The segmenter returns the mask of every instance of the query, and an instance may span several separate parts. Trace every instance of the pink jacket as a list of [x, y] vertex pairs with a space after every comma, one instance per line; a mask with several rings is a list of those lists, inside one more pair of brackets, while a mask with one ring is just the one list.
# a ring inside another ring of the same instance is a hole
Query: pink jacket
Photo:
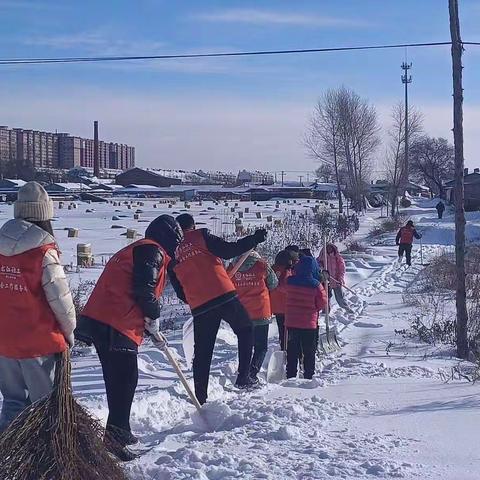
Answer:
[[[338, 251], [337, 247], [333, 246], [335, 253], [327, 254], [327, 264], [326, 269], [334, 280], [332, 280], [331, 285], [334, 288], [339, 286], [335, 280], [339, 282], [342, 286], [345, 282], [345, 273], [346, 271], [345, 262], [341, 255]], [[317, 260], [321, 269], [325, 270], [324, 261], [324, 250], [323, 248]]]
[[313, 329], [317, 329], [319, 312], [325, 308], [327, 300], [326, 294], [324, 288], [320, 285], [315, 288], [298, 286], [287, 284], [286, 289], [285, 325], [290, 328]]

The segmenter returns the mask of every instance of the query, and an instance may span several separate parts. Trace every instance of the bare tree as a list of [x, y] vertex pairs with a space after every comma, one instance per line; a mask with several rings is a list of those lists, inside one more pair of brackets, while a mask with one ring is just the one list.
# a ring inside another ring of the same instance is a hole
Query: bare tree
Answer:
[[379, 130], [375, 108], [353, 91], [342, 86], [337, 92], [337, 102], [339, 113], [339, 118], [342, 153], [348, 175], [348, 185], [355, 209], [359, 211], [364, 209], [366, 190], [372, 168], [372, 155], [380, 143]]
[[[405, 183], [406, 173], [412, 169], [406, 165], [405, 148], [405, 108], [404, 103], [400, 102], [392, 108], [391, 119], [392, 117], [392, 125], [388, 132], [389, 141], [388, 142], [385, 163], [387, 177], [386, 179], [390, 186], [389, 195], [389, 201], [391, 205], [391, 212], [392, 218], [397, 212], [397, 200], [400, 195], [403, 195], [406, 187]], [[414, 108], [410, 107], [408, 114], [408, 138], [412, 149], [418, 139], [423, 127], [422, 125], [423, 119], [422, 114]], [[409, 158], [411, 164], [411, 152]]]
[[[379, 144], [379, 128], [375, 108], [353, 91], [345, 87], [326, 91], [316, 105], [309, 128], [305, 137], [305, 144], [310, 155], [321, 162], [331, 165], [334, 171], [338, 190], [341, 190], [342, 180], [345, 181], [347, 194], [351, 197], [356, 210], [362, 210], [365, 205], [364, 199], [371, 169], [372, 161], [372, 155]], [[342, 205], [340, 197], [340, 210]]]
[[425, 183], [429, 188], [433, 195], [437, 195], [443, 198], [445, 197], [445, 189], [444, 185], [445, 181], [453, 179], [454, 173], [454, 147], [444, 138], [436, 138], [424, 136], [417, 140], [411, 148], [410, 154], [411, 166], [411, 171], [415, 178]]
[[341, 184], [339, 172], [340, 150], [341, 143], [339, 132], [340, 131], [339, 116], [337, 101], [337, 90], [328, 90], [320, 99], [315, 107], [314, 112], [311, 119], [309, 128], [305, 136], [304, 142], [308, 152], [314, 158], [322, 163], [323, 174], [328, 168], [332, 171], [336, 181], [339, 200], [339, 213], [343, 213], [343, 205]]

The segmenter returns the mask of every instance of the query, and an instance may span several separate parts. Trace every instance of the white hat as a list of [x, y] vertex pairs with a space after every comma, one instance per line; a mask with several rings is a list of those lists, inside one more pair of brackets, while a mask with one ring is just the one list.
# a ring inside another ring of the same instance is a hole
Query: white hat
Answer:
[[17, 199], [14, 204], [14, 217], [27, 220], [32, 222], [37, 221], [45, 221], [53, 219], [54, 213], [53, 203], [45, 189], [37, 182], [32, 181], [27, 183], [19, 189]]

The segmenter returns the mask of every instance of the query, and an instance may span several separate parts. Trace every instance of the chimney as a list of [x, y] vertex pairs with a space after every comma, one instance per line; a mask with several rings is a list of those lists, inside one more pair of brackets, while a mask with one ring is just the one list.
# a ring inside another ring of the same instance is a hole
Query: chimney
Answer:
[[464, 176], [468, 175], [468, 168], [464, 168]]
[[479, 174], [480, 172], [480, 168], [476, 168], [474, 169], [474, 173], [475, 173]]
[[100, 174], [99, 155], [99, 149], [98, 128], [98, 121], [94, 121], [94, 176], [98, 178], [99, 178]]

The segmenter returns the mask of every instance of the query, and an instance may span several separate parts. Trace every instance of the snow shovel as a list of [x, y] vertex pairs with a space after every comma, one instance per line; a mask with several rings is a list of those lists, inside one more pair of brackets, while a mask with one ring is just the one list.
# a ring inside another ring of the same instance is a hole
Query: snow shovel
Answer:
[[[270, 358], [267, 369], [267, 383], [277, 383], [286, 378], [286, 357], [287, 353], [286, 350], [282, 350], [273, 352]], [[284, 344], [286, 349], [288, 339], [288, 332], [287, 327], [284, 327], [285, 342]]]
[[[330, 353], [341, 348], [336, 335], [335, 331], [330, 329], [329, 313], [330, 313], [329, 297], [328, 293], [329, 286], [328, 279], [329, 278], [325, 277], [324, 282], [324, 286], [326, 294], [327, 299], [325, 311], [325, 332], [319, 334], [319, 341], [320, 347], [324, 353]], [[323, 261], [324, 267], [327, 267], [327, 242], [325, 237], [324, 239], [324, 244], [323, 248], [324, 252], [324, 257]]]
[[[184, 324], [182, 329], [183, 337], [182, 343], [186, 362], [188, 367], [191, 368], [193, 360], [194, 350], [194, 334], [193, 317], [190, 317]], [[229, 277], [232, 278], [237, 272], [241, 267], [251, 253], [253, 249], [250, 249], [241, 256], [237, 262], [233, 267], [228, 273]]]
[[[361, 299], [355, 291], [347, 286], [343, 284], [334, 278], [329, 276], [330, 280], [332, 280], [337, 284], [344, 288], [353, 295], [355, 299], [360, 301]], [[362, 300], [363, 304], [365, 305], [367, 304], [366, 300]]]
[[168, 346], [166, 345], [165, 340], [159, 333], [154, 335], [155, 340], [165, 345], [159, 349], [164, 352], [169, 362], [174, 369], [177, 374], [187, 393], [189, 397], [199, 413], [202, 414], [202, 408], [197, 398], [191, 388], [177, 361], [173, 356]]

